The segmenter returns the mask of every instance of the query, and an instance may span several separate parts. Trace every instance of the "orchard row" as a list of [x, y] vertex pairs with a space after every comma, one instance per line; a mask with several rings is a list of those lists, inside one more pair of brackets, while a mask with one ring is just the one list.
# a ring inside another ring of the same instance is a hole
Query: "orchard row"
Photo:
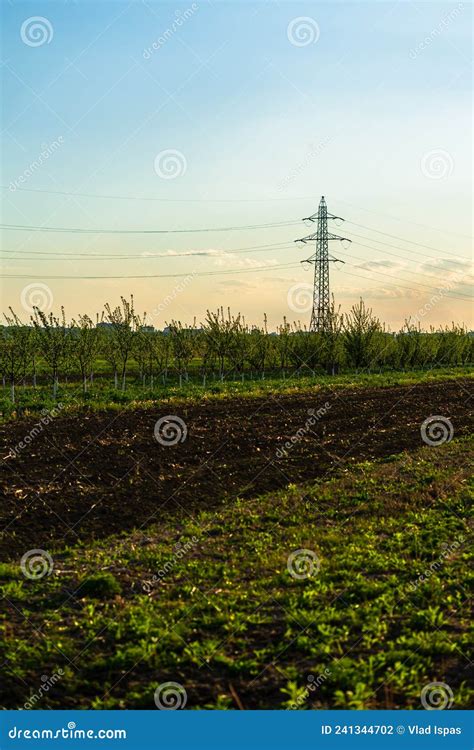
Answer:
[[132, 373], [148, 388], [158, 379], [165, 384], [170, 376], [178, 377], [179, 384], [188, 379], [190, 372], [198, 372], [204, 383], [208, 377], [221, 379], [265, 376], [265, 372], [326, 372], [334, 374], [342, 368], [368, 372], [383, 368], [388, 369], [466, 365], [474, 360], [474, 336], [458, 325], [426, 331], [408, 321], [398, 333], [389, 332], [362, 300], [344, 315], [332, 303], [324, 332], [310, 332], [300, 325], [289, 324], [285, 318], [275, 333], [267, 330], [266, 315], [262, 326], [248, 325], [240, 314], [208, 311], [205, 320], [199, 325], [186, 326], [173, 319], [162, 332], [148, 325], [146, 315], [137, 315], [132, 297], [114, 308], [106, 304], [102, 315], [93, 320], [87, 314], [67, 322], [63, 308], [58, 316], [35, 309], [30, 321], [25, 324], [11, 309], [0, 331], [0, 366], [4, 384], [10, 385], [11, 401], [15, 401], [15, 386], [28, 382], [36, 386], [38, 377], [48, 377], [55, 396], [59, 382], [66, 377], [80, 379], [84, 392], [90, 387], [99, 362], [105, 363], [106, 373], [115, 387], [125, 390], [127, 379]]

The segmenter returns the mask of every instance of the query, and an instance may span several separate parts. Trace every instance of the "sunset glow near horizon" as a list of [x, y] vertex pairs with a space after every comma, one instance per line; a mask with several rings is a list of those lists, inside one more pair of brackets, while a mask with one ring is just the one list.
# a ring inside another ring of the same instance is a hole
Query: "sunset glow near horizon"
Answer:
[[[472, 187], [470, 41], [471, 7], [468, 3], [394, 2], [349, 3], [251, 2], [88, 2], [21, 2], [3, 5], [2, 225], [2, 284], [3, 312], [10, 306], [26, 321], [37, 299], [46, 311], [65, 308], [67, 317], [95, 313], [133, 293], [137, 312], [147, 311], [158, 329], [174, 318], [187, 323], [203, 321], [207, 308], [228, 307], [251, 323], [261, 323], [266, 312], [270, 330], [286, 319], [309, 324], [313, 268], [300, 263], [314, 252], [314, 245], [293, 242], [315, 231], [316, 226], [301, 219], [314, 214], [324, 193], [329, 211], [346, 220], [331, 222], [329, 230], [353, 242], [331, 242], [331, 254], [345, 263], [331, 263], [331, 291], [345, 312], [361, 297], [393, 331], [411, 316], [427, 328], [456, 321], [472, 329]], [[35, 231], [18, 227], [76, 229], [68, 232]]]

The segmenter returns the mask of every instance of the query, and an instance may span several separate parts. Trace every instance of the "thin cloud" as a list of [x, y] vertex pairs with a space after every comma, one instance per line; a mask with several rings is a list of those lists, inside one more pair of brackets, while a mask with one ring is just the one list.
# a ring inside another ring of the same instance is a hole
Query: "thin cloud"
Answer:
[[428, 272], [432, 274], [436, 274], [444, 277], [448, 274], [453, 275], [464, 274], [468, 276], [472, 276], [472, 261], [468, 260], [457, 260], [442, 258], [423, 262], [420, 266], [420, 270]]
[[379, 268], [394, 269], [403, 267], [404, 264], [401, 263], [383, 259], [379, 260], [372, 260], [357, 264], [355, 267], [360, 269], [369, 270], [375, 270]]

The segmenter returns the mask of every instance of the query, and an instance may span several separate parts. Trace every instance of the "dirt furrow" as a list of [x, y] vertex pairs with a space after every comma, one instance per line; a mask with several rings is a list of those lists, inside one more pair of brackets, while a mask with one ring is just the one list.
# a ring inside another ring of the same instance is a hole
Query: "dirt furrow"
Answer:
[[[159, 521], [164, 513], [192, 513], [197, 509], [240, 496], [249, 496], [329, 475], [351, 462], [374, 459], [423, 446], [419, 428], [426, 418], [439, 415], [451, 421], [455, 438], [474, 430], [472, 380], [466, 379], [385, 388], [321, 390], [307, 393], [275, 395], [270, 397], [210, 401], [191, 405], [146, 409], [59, 416], [31, 440], [29, 446], [15, 454], [12, 450], [33, 429], [34, 419], [0, 427], [2, 503], [0, 513], [1, 559], [14, 557], [28, 549], [100, 537]], [[153, 435], [156, 421], [171, 412], [186, 423], [187, 438], [173, 445], [161, 445]]]

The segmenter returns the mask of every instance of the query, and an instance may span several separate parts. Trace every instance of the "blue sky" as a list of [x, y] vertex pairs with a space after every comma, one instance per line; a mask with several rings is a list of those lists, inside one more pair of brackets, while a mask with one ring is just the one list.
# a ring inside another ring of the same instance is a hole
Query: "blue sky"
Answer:
[[[295, 288], [311, 285], [311, 271], [298, 264], [312, 249], [294, 246], [293, 240], [312, 231], [298, 220], [315, 211], [323, 193], [331, 211], [354, 223], [332, 229], [353, 239], [352, 247], [331, 247], [347, 264], [331, 269], [332, 289], [345, 310], [361, 295], [394, 328], [408, 315], [416, 316], [442, 284], [451, 284], [422, 317], [424, 326], [454, 319], [471, 324], [468, 296], [472, 280], [470, 235], [471, 230], [470, 3], [385, 2], [357, 3], [241, 2], [95, 2], [55, 1], [3, 3], [3, 46], [2, 179], [3, 223], [36, 226], [130, 229], [201, 228], [289, 222], [285, 225], [230, 232], [163, 235], [83, 234], [2, 231], [3, 274], [25, 278], [3, 278], [5, 302], [26, 313], [24, 286], [47, 285], [49, 306], [56, 310], [63, 303], [70, 314], [100, 310], [104, 302], [134, 291], [139, 310], [152, 310], [167, 298], [162, 318], [201, 319], [207, 306], [229, 305], [257, 322], [266, 310], [273, 325], [284, 316], [305, 321], [310, 313], [295, 300]], [[82, 279], [78, 277], [189, 273], [195, 274], [186, 289], [173, 292], [180, 278]], [[161, 200], [131, 200], [60, 195], [32, 191], [142, 197]], [[34, 17], [40, 17], [38, 37], [27, 38]], [[281, 246], [240, 253], [240, 249], [276, 243]], [[85, 257], [128, 254], [132, 259]], [[180, 259], [173, 254], [203, 251]]]

